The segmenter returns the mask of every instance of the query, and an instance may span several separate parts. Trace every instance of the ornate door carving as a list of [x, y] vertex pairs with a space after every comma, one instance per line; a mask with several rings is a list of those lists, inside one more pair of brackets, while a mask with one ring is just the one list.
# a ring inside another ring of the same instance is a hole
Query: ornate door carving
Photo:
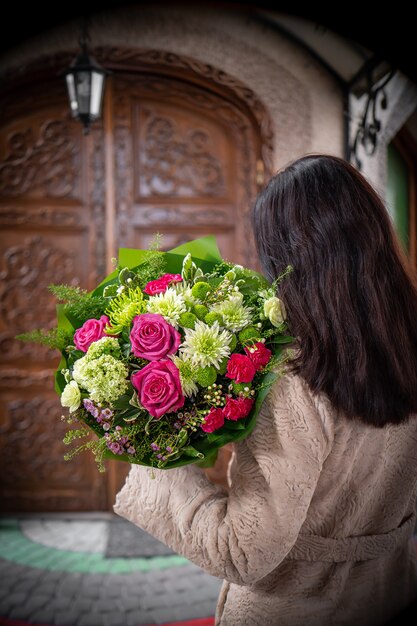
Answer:
[[254, 266], [245, 215], [256, 192], [255, 179], [260, 143], [253, 120], [228, 96], [173, 75], [168, 76], [155, 72], [117, 72], [108, 87], [104, 128], [97, 124], [88, 138], [82, 136], [81, 125], [69, 119], [65, 94], [60, 84], [45, 85], [48, 100], [9, 99], [0, 131], [0, 216], [1, 224], [0, 343], [1, 347], [0, 388], [2, 406], [0, 422], [1, 509], [10, 511], [83, 510], [109, 508], [128, 467], [114, 462], [106, 475], [99, 474], [88, 454], [69, 462], [63, 462], [65, 447], [61, 440], [67, 426], [58, 419], [62, 412], [51, 382], [57, 359], [55, 352], [14, 341], [15, 334], [53, 323], [55, 305], [46, 288], [49, 283], [72, 282], [90, 290], [105, 274], [110, 255], [120, 246], [146, 247], [155, 231], [163, 234], [166, 249], [186, 240], [215, 232], [225, 258]]
[[141, 76], [127, 74], [114, 80], [114, 116], [116, 203], [118, 210], [116, 223], [119, 244], [128, 247], [146, 247], [153, 233], [157, 231], [163, 234], [165, 247], [170, 248], [186, 240], [210, 233], [216, 234], [222, 252], [228, 259], [250, 264], [254, 263], [253, 249], [247, 245], [247, 231], [246, 214], [256, 191], [255, 182], [257, 139], [250, 121], [237, 107], [217, 94], [169, 77]]

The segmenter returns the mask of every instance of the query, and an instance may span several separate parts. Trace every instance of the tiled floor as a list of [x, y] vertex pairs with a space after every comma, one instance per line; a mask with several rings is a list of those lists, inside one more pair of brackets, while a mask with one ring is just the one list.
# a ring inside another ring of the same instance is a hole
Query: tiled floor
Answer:
[[[17, 519], [0, 518], [0, 624], [35, 624], [65, 626], [133, 626], [172, 623], [197, 626], [213, 626], [215, 609], [221, 581], [207, 574], [184, 558], [173, 553], [150, 536], [137, 529], [126, 527], [127, 522], [111, 527], [115, 522], [113, 516], [100, 516], [96, 520], [92, 517], [41, 517]], [[151, 556], [116, 557], [106, 555], [109, 533], [119, 532], [123, 540], [115, 547], [123, 554], [146, 554]]]

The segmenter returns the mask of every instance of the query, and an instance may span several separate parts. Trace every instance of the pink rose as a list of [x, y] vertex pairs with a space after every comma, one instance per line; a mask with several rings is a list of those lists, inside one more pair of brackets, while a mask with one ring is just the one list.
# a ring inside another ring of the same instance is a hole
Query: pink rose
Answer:
[[168, 355], [176, 352], [182, 340], [180, 333], [172, 326], [159, 314], [146, 313], [134, 317], [132, 329], [130, 333], [130, 339], [132, 348], [132, 352], [135, 356], [152, 361], [160, 359]]
[[165, 292], [170, 284], [179, 282], [183, 281], [181, 275], [177, 274], [166, 274], [158, 279], [148, 282], [144, 289], [144, 292], [151, 296], [161, 293]]
[[225, 406], [223, 410], [224, 414], [226, 418], [235, 421], [241, 418], [245, 418], [250, 412], [254, 404], [254, 400], [249, 398], [242, 398], [244, 397], [236, 399], [232, 398], [228, 398]]
[[204, 421], [201, 425], [202, 430], [209, 433], [213, 432], [223, 426], [225, 417], [222, 408], [216, 408], [212, 407], [209, 412], [206, 416]]
[[227, 368], [226, 377], [235, 380], [236, 383], [248, 383], [252, 381], [256, 373], [255, 367], [251, 359], [245, 355], [235, 353], [231, 355], [227, 364]]
[[91, 344], [106, 336], [110, 336], [104, 330], [107, 325], [109, 325], [110, 321], [108, 317], [104, 315], [102, 315], [99, 320], [95, 319], [90, 319], [85, 322], [82, 327], [75, 332], [74, 339], [74, 343], [77, 349], [86, 352]]
[[131, 381], [138, 393], [138, 397], [141, 404], [152, 416], [158, 418], [167, 413], [175, 412], [184, 405], [185, 399], [183, 395], [178, 368], [168, 359], [157, 361], [153, 361], [131, 376]]
[[270, 349], [266, 348], [262, 342], [258, 342], [254, 345], [249, 347], [244, 348], [246, 355], [250, 358], [254, 365], [257, 370], [258, 370], [265, 366], [269, 361], [271, 357], [272, 353]]

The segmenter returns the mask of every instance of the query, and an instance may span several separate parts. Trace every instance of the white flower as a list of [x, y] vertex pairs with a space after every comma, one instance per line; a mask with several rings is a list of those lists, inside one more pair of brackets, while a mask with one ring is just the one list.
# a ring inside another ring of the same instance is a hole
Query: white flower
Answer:
[[276, 327], [280, 326], [283, 322], [286, 314], [283, 302], [279, 298], [275, 296], [270, 298], [264, 302], [264, 313], [265, 317], [269, 319], [272, 325]]
[[172, 355], [170, 357], [179, 370], [180, 376], [181, 385], [184, 396], [189, 397], [195, 394], [198, 390], [198, 386], [195, 381], [195, 368], [192, 363], [191, 360], [181, 353], [180, 356]]
[[218, 369], [222, 360], [230, 355], [230, 350], [231, 334], [226, 330], [221, 331], [218, 323], [216, 320], [211, 327], [201, 321], [196, 321], [194, 329], [185, 329], [185, 340], [180, 346], [180, 352], [184, 360], [188, 357], [194, 366], [201, 367], [206, 367], [213, 364]]
[[184, 300], [187, 307], [191, 308], [199, 302], [192, 296], [191, 287], [187, 283], [183, 281], [184, 282], [173, 284], [171, 289], [175, 290], [177, 294], [182, 296]]
[[70, 412], [71, 413], [77, 410], [81, 403], [81, 394], [80, 390], [76, 381], [72, 380], [66, 386], [63, 391], [61, 395], [61, 405], [64, 407], [68, 407]]
[[168, 323], [177, 328], [180, 315], [186, 311], [186, 307], [184, 297], [176, 292], [176, 290], [172, 288], [168, 288], [165, 292], [156, 295], [149, 298], [147, 306], [148, 312], [159, 314], [163, 316]]
[[243, 305], [243, 296], [240, 292], [235, 293], [226, 300], [216, 304], [211, 307], [211, 311], [221, 314], [223, 319], [223, 326], [233, 332], [237, 332], [252, 322], [252, 309]]

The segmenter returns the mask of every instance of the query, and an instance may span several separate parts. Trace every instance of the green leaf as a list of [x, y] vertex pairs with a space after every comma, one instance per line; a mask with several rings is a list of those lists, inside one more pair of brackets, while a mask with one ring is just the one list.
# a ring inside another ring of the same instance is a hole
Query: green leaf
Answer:
[[203, 459], [205, 455], [192, 446], [189, 445], [184, 447], [181, 450], [181, 452], [189, 456], [193, 457], [197, 457]]
[[54, 383], [54, 387], [56, 392], [60, 397], [66, 385], [65, 379], [61, 372], [62, 369], [68, 369], [67, 361], [65, 355], [62, 356], [61, 360], [55, 373]]
[[246, 428], [244, 420], [239, 420], [235, 421], [231, 420], [225, 420], [225, 422], [223, 428], [227, 428], [229, 430], [241, 430]]
[[103, 296], [107, 298], [112, 298], [117, 296], [118, 285], [119, 284], [115, 283], [106, 286], [103, 291]]
[[295, 341], [295, 337], [290, 336], [286, 335], [274, 335], [268, 341], [269, 343], [276, 344], [283, 344], [292, 343]]
[[211, 261], [216, 263], [222, 260], [216, 239], [213, 235], [208, 235], [210, 236], [203, 237], [181, 245], [169, 251], [171, 253], [183, 256], [189, 253], [193, 256], [191, 257]]
[[185, 281], [189, 281], [192, 279], [193, 263], [191, 254], [190, 253], [185, 256], [185, 257], [183, 261], [181, 273], [182, 276]]

